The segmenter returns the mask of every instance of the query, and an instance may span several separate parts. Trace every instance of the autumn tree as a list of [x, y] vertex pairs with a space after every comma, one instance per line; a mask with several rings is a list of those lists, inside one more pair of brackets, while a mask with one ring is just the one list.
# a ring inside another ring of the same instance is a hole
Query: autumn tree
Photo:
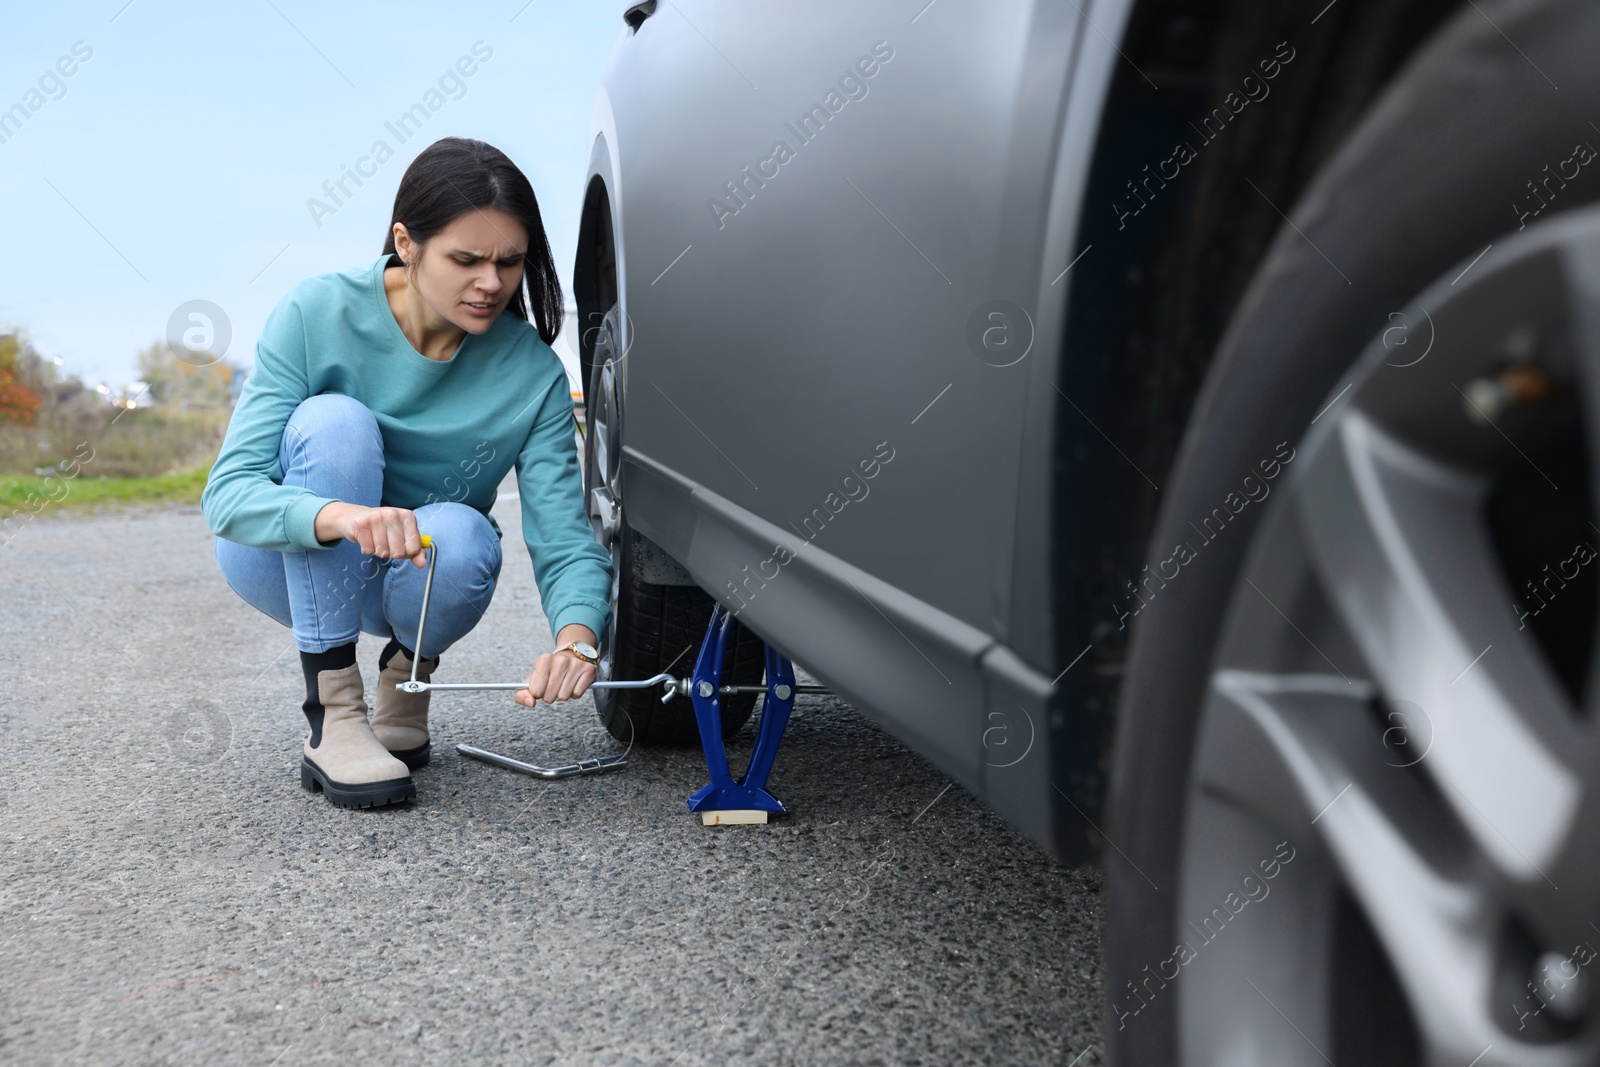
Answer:
[[30, 387], [29, 379], [38, 377], [37, 366], [42, 363], [29, 345], [13, 332], [0, 335], [0, 423], [32, 427], [43, 398], [39, 390]]

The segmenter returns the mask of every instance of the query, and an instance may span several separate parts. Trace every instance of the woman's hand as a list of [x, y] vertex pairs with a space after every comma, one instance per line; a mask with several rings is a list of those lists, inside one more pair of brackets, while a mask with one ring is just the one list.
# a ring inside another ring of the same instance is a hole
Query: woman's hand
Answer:
[[533, 708], [541, 697], [550, 703], [583, 695], [597, 675], [597, 668], [569, 650], [539, 655], [529, 676], [526, 688], [515, 691], [514, 700], [523, 706]]
[[323, 507], [315, 518], [315, 534], [319, 541], [343, 539], [358, 543], [363, 554], [380, 558], [408, 558], [419, 568], [425, 567], [426, 561], [414, 512], [408, 509], [388, 507], [373, 508], [341, 502], [333, 502]]

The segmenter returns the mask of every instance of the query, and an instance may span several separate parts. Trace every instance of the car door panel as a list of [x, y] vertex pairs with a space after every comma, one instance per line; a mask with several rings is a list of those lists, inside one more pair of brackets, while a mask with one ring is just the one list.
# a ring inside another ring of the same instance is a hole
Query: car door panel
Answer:
[[[987, 472], [1014, 471], [1021, 441], [1016, 412], [1025, 374], [984, 364], [966, 347], [965, 326], [974, 308], [993, 297], [1007, 117], [1027, 28], [1027, 5], [940, 5], [914, 17], [842, 4], [793, 11], [793, 25], [773, 33], [771, 10], [741, 4], [673, 3], [649, 18], [630, 47], [659, 38], [630, 78], [670, 106], [671, 123], [640, 120], [618, 131], [627, 256], [626, 306], [635, 329], [627, 371], [628, 445], [781, 527], [797, 528], [883, 440], [896, 454], [870, 493], [815, 534], [818, 546], [991, 633], [1002, 622], [1014, 484]], [[842, 84], [862, 87], [826, 120], [802, 119]], [[789, 162], [761, 167], [781, 141], [793, 152]], [[866, 56], [878, 65], [869, 79], [854, 65]], [[741, 179], [742, 203], [728, 192]]]
[[[1028, 788], [1005, 789], [1004, 809], [1043, 840], [1037, 791], [1049, 779], [1050, 733], [1048, 613], [1036, 612], [1049, 581], [1046, 537], [1017, 528], [1019, 508], [1040, 525], [1047, 519], [1054, 407], [1039, 400], [1053, 378], [1053, 349], [1011, 362], [982, 344], [986, 306], [1004, 300], [1015, 310], [999, 326], [1017, 347], [1061, 333], [1031, 316], [1056, 296], [1041, 284], [1047, 242], [1058, 256], [1064, 223], [1050, 220], [1067, 68], [1085, 30], [1082, 12], [1044, 4], [941, 1], [920, 12], [826, 4], [784, 13], [780, 32], [772, 9], [711, 1], [665, 4], [622, 49], [604, 90], [610, 107], [627, 326], [624, 492], [629, 520], [766, 638], [889, 725], [972, 789], [982, 789], [987, 705], [1021, 693], [1034, 760]], [[817, 133], [796, 123], [875, 47], [885, 59]], [[1027, 589], [1030, 663], [986, 651], [1013, 636], [1013, 589]], [[889, 450], [868, 480], [861, 467]]]

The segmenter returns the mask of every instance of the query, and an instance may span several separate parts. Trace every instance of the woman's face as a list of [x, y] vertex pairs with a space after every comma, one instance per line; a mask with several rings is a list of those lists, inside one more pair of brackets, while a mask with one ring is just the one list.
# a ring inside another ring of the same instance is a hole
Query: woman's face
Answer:
[[417, 262], [417, 246], [399, 223], [395, 228], [396, 251], [408, 266], [415, 265], [412, 280], [424, 301], [442, 318], [474, 335], [484, 333], [520, 288], [528, 242], [527, 230], [514, 216], [495, 207], [466, 211], [440, 230], [428, 243]]

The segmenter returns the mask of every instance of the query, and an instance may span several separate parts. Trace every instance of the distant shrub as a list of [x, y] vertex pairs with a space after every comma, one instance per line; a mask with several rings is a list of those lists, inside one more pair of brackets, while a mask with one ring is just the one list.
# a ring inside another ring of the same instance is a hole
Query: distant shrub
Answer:
[[232, 364], [222, 363], [195, 369], [162, 357], [155, 346], [140, 354], [140, 371], [154, 371], [157, 383], [141, 397], [130, 398], [138, 407], [113, 404], [75, 377], [62, 378], [17, 332], [0, 333], [0, 474], [43, 475], [71, 459], [85, 442], [92, 445], [93, 457], [78, 477], [151, 477], [207, 466], [217, 455], [230, 413], [228, 384], [235, 370]]

